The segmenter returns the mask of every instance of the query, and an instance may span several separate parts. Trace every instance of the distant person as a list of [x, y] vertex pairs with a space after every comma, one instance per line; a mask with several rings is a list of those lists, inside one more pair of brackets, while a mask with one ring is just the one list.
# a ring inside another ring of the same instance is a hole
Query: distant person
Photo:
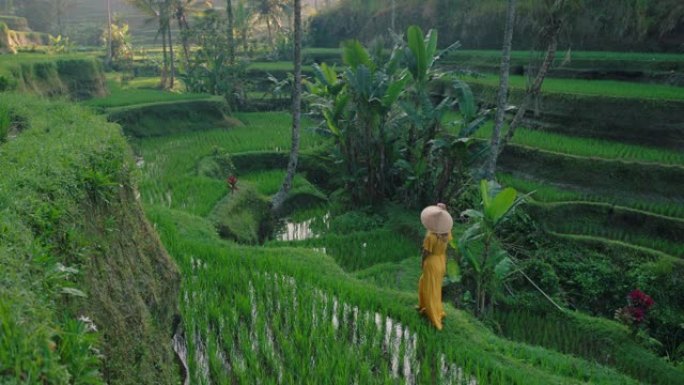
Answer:
[[436, 205], [428, 206], [421, 213], [421, 222], [427, 228], [427, 233], [423, 242], [422, 255], [422, 274], [419, 281], [419, 300], [418, 311], [427, 317], [439, 331], [443, 328], [442, 320], [445, 316], [442, 301], [442, 284], [446, 269], [446, 250], [449, 242], [452, 238], [451, 231], [453, 224], [453, 220], [446, 207], [442, 202]]

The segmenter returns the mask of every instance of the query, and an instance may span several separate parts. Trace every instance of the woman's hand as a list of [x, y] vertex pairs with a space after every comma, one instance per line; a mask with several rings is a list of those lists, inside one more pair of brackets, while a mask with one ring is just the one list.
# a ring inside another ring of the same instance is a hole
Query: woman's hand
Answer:
[[421, 254], [422, 258], [421, 263], [421, 268], [422, 270], [425, 260], [429, 254], [429, 251], [425, 249], [422, 249]]

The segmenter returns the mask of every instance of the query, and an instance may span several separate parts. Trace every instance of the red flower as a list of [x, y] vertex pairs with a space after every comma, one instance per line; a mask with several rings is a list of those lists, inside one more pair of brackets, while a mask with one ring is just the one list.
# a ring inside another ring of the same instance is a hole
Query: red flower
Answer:
[[230, 190], [231, 190], [231, 193], [234, 193], [238, 189], [237, 185], [238, 181], [237, 177], [234, 175], [232, 175], [228, 177], [226, 181]]
[[654, 300], [648, 295], [637, 289], [629, 292], [628, 299], [631, 304], [636, 307], [643, 308], [643, 310], [647, 310], [651, 308], [654, 304]]
[[635, 323], [640, 323], [644, 321], [645, 315], [645, 310], [641, 308], [637, 307], [629, 307], [628, 309], [629, 313], [632, 317]]

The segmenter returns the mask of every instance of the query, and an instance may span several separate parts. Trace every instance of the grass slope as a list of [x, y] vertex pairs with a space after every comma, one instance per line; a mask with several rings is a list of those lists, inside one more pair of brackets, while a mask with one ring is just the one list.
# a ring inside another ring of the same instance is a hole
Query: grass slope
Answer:
[[177, 377], [170, 343], [174, 317], [177, 313], [178, 271], [163, 249], [135, 199], [130, 151], [119, 127], [73, 104], [47, 101], [25, 95], [2, 93], [0, 104], [22, 121], [21, 131], [6, 143], [0, 143], [0, 331], [0, 384], [104, 384], [176, 383]]
[[412, 308], [417, 297], [400, 292], [379, 288], [349, 277], [331, 259], [319, 254], [298, 249], [237, 247], [223, 242], [207, 231], [209, 227], [200, 217], [190, 221], [186, 214], [163, 208], [150, 208], [149, 212], [170, 252], [176, 257], [185, 275], [183, 308], [186, 326], [193, 382], [254, 381], [292, 383], [398, 383], [404, 375], [419, 382], [455, 382], [457, 378], [467, 381], [472, 378], [479, 384], [577, 384], [589, 381], [598, 384], [632, 384], [637, 382], [610, 369], [546, 350], [508, 342], [494, 336], [467, 315], [448, 306], [445, 332], [438, 333], [428, 326]]

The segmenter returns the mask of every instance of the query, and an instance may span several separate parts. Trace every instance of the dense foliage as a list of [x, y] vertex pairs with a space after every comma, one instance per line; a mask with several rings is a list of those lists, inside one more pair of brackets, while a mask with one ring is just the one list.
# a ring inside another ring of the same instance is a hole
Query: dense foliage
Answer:
[[[400, 39], [387, 58], [380, 48], [371, 54], [357, 40], [344, 43], [343, 58], [346, 66], [339, 75], [335, 68], [326, 65], [314, 66], [315, 83], [310, 84], [310, 102], [315, 112], [322, 117], [324, 130], [334, 137], [336, 146], [333, 155], [345, 166], [343, 182], [354, 202], [377, 203], [387, 199], [396, 199], [413, 206], [418, 206], [457, 195], [464, 184], [467, 155], [468, 135], [482, 123], [484, 119], [475, 119], [474, 101], [467, 85], [458, 80], [452, 80], [451, 91], [435, 102], [431, 97], [429, 85], [443, 74], [434, 66], [442, 53], [437, 53], [437, 31], [431, 30], [425, 37], [418, 27], [410, 27], [407, 33], [408, 43]], [[443, 121], [444, 114], [455, 108], [459, 108], [464, 120], [458, 124], [460, 131], [458, 135], [450, 134]]]
[[[369, 1], [343, 0], [340, 4], [314, 17], [311, 22], [311, 38], [315, 46], [335, 47], [343, 40], [353, 38], [368, 40], [385, 34], [392, 24], [392, 13], [396, 15], [395, 29], [401, 30], [414, 23], [426, 28], [436, 28], [449, 41], [461, 41], [464, 47], [472, 49], [499, 49], [502, 42], [506, 2], [495, 0], [434, 0], [430, 1], [400, 0], [393, 2], [378, 0]], [[573, 7], [566, 16], [571, 27], [561, 38], [559, 47], [577, 50], [633, 50], [681, 52], [684, 20], [684, 6], [677, 0], [642, 1], [638, 0], [576, 0], [571, 2]], [[554, 1], [522, 0], [518, 2], [518, 8], [513, 45], [519, 49], [537, 48], [538, 35], [547, 16], [546, 12]], [[396, 2], [396, 10], [391, 8]]]

